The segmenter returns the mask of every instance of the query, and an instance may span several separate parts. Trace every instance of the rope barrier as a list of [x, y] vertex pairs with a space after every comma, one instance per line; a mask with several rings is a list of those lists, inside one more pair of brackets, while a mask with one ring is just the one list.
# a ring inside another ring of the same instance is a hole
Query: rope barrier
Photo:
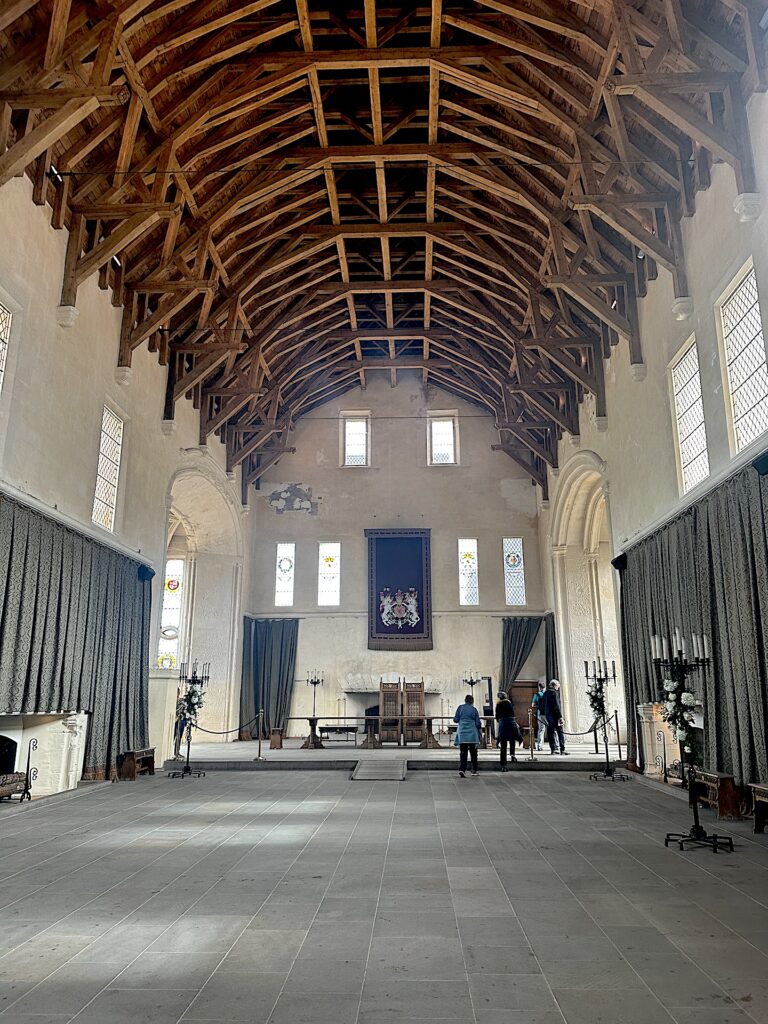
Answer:
[[255, 718], [233, 729], [220, 731], [208, 730], [192, 722], [193, 728], [206, 733], [214, 735], [226, 735], [226, 734], [238, 732], [259, 720], [260, 716], [259, 714]]

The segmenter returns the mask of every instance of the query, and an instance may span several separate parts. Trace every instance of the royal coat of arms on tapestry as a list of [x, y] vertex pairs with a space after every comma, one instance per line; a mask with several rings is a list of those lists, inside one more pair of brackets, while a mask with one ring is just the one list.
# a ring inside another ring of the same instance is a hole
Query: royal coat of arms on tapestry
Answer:
[[368, 623], [369, 627], [368, 648], [372, 650], [395, 651], [415, 651], [432, 650], [430, 535], [429, 529], [377, 529], [365, 529], [368, 548]]
[[418, 593], [415, 588], [411, 587], [404, 591], [399, 589], [393, 594], [388, 587], [380, 592], [380, 605], [381, 619], [385, 626], [396, 625], [400, 630], [405, 626], [415, 627], [420, 621], [420, 616], [418, 610]]

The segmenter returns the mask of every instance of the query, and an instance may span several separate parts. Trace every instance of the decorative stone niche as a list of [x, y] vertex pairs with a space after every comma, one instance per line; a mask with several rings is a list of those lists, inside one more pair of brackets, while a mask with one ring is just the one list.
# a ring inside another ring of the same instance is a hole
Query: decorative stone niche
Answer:
[[645, 759], [643, 774], [659, 779], [663, 777], [665, 752], [668, 766], [679, 757], [679, 746], [666, 722], [662, 719], [660, 703], [637, 704], [641, 741]]

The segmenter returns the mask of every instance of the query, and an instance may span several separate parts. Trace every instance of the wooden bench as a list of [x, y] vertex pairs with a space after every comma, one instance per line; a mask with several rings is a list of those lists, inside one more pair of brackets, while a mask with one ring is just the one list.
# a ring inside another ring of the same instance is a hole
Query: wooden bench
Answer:
[[[340, 737], [343, 735], [345, 741], [348, 741], [350, 733], [356, 747], [356, 738], [358, 731], [358, 726], [332, 725], [321, 725], [319, 729], [320, 736], [330, 742], [331, 735]], [[336, 741], [340, 742], [343, 740], [339, 739]]]
[[120, 781], [134, 781], [137, 775], [145, 774], [155, 775], [155, 767], [154, 748], [148, 748], [137, 750], [128, 750], [117, 756], [117, 776]]
[[749, 786], [752, 792], [754, 812], [754, 833], [761, 834], [765, 832], [765, 827], [768, 820], [768, 783], [750, 783]]
[[26, 774], [23, 772], [14, 772], [6, 774], [0, 775], [0, 800], [8, 798], [9, 800], [13, 795], [22, 794], [26, 791]]
[[708, 771], [697, 768], [695, 785], [696, 795], [700, 801], [717, 809], [718, 818], [741, 818], [740, 805], [740, 796], [735, 784], [733, 775], [725, 773]]

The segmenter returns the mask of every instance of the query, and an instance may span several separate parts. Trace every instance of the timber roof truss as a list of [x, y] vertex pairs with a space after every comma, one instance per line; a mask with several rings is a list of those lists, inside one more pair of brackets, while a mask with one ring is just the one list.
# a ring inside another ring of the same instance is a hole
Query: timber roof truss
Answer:
[[680, 218], [689, 216], [716, 160], [731, 166], [741, 195], [756, 192], [744, 101], [768, 84], [763, 33], [764, 0], [435, 0], [417, 6], [373, 0], [334, 3], [290, 0], [8, 0], [0, 10], [0, 185], [25, 170], [32, 177], [34, 202], [51, 206], [52, 225], [69, 231], [61, 305], [75, 307], [78, 288], [93, 275], [123, 311], [118, 363], [126, 376], [135, 350], [146, 343], [167, 369], [166, 421], [181, 398], [199, 408], [201, 440], [217, 433], [225, 442], [229, 469], [242, 466], [243, 495], [289, 448], [291, 426], [307, 411], [366, 382], [370, 373], [418, 370], [424, 380], [492, 413], [502, 449], [545, 490], [562, 432], [578, 433], [578, 403], [588, 395], [596, 417], [605, 417], [604, 361], [618, 343], [627, 345], [631, 365], [643, 372], [637, 303], [661, 268], [671, 274], [676, 298], [688, 297]]

